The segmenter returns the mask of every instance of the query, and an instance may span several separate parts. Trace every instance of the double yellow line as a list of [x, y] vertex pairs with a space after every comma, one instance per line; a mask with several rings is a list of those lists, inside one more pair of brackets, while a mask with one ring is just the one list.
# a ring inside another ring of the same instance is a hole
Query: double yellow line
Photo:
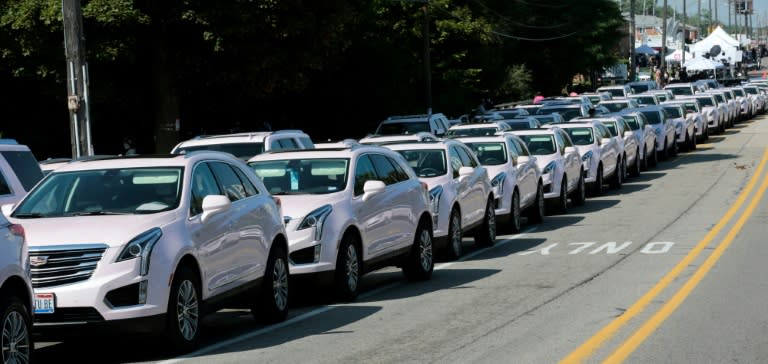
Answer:
[[[741, 208], [760, 179], [768, 159], [768, 149], [766, 149], [756, 171], [745, 188], [722, 218], [696, 246], [669, 272], [653, 287], [620, 316], [604, 327], [593, 336], [563, 359], [560, 363], [580, 363], [587, 359], [599, 349], [601, 345], [614, 336], [619, 329], [644, 310], [649, 303], [654, 299], [690, 265], [731, 220]], [[606, 358], [605, 363], [618, 363], [624, 360], [668, 318], [687, 297], [720, 258], [756, 208], [768, 186], [768, 178], [764, 178], [757, 192], [737, 221], [714, 251], [699, 268], [694, 274], [670, 300], [612, 353]]]

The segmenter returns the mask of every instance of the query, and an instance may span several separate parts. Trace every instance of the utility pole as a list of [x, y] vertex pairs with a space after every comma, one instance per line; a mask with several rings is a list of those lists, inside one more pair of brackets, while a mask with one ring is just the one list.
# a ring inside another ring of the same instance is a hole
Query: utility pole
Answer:
[[711, 33], [712, 29], [712, 0], [709, 0], [709, 4], [708, 19], [708, 34]]
[[82, 10], [79, 0], [62, 0], [62, 8], [67, 77], [68, 107], [70, 115], [72, 154], [73, 158], [93, 155], [89, 114], [88, 76], [85, 58], [85, 39], [83, 33]]
[[635, 34], [636, 30], [635, 25], [635, 0], [630, 0], [630, 49], [630, 69], [628, 75], [629, 81], [635, 81], [636, 75], [636, 68], [635, 45]]
[[683, 0], [683, 18], [682, 25], [683, 29], [682, 46], [682, 50], [681, 67], [685, 67], [686, 42], [687, 38], [687, 31], [686, 26], [687, 18], [686, 20], [687, 15], [686, 8], [686, 2], [687, 1]]
[[718, 4], [717, 0], [714, 0], [714, 5], [715, 5], [714, 9], [715, 15], [715, 22], [719, 25], [718, 8]]
[[425, 98], [428, 118], [432, 116], [432, 93], [431, 82], [430, 49], [429, 20], [429, 1], [425, 0], [423, 7], [424, 18], [423, 31], [424, 55]]
[[666, 56], [667, 28], [667, 0], [663, 0], [662, 23], [662, 36], [661, 59], [661, 69], [666, 73], [666, 59], [665, 61]]

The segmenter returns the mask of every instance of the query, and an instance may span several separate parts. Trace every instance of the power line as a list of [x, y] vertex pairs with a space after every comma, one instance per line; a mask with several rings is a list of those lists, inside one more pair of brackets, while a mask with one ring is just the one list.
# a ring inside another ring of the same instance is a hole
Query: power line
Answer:
[[[562, 39], [570, 37], [578, 33], [578, 30], [571, 33], [558, 35], [556, 36], [544, 38], [535, 38], [518, 36], [506, 33], [491, 29], [490, 33], [506, 38], [525, 41], [542, 42], [546, 41], [550, 41]], [[444, 9], [437, 7], [435, 8], [453, 18], [460, 21], [467, 22], [471, 20], [463, 19]]]

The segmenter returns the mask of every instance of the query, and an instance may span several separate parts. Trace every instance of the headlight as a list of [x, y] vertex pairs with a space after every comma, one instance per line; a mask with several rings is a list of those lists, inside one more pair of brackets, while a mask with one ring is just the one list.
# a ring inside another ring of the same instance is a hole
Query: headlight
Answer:
[[150, 255], [153, 248], [162, 235], [162, 230], [159, 228], [153, 228], [137, 236], [128, 243], [117, 258], [116, 262], [124, 261], [136, 258], [140, 258], [140, 275], [144, 276], [148, 274], [150, 259]]
[[556, 166], [556, 162], [553, 161], [546, 165], [542, 172], [542, 174], [546, 174], [550, 173], [554, 170]]
[[588, 151], [581, 158], [583, 162], [585, 162], [591, 160], [592, 156], [593, 156], [593, 152], [592, 151]]
[[499, 197], [503, 194], [504, 182], [505, 178], [506, 180], [506, 173], [502, 172], [498, 174], [491, 180], [491, 185], [494, 190], [495, 190], [497, 198], [498, 197]]
[[307, 214], [298, 226], [296, 230], [301, 230], [309, 228], [314, 228], [314, 240], [318, 242], [321, 238], [324, 225], [324, 222], [329, 215], [332, 211], [332, 207], [329, 205], [325, 205]]
[[435, 187], [429, 191], [430, 202], [433, 214], [437, 214], [439, 211], [439, 203], [441, 196], [443, 192], [443, 188], [442, 186], [438, 186], [436, 187]]

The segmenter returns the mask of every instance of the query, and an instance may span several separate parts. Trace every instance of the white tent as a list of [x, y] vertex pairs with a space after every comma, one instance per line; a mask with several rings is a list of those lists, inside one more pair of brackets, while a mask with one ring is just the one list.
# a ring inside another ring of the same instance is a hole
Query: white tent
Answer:
[[[678, 63], [682, 62], [683, 53], [682, 49], [678, 49], [673, 52], [665, 57], [666, 62], [674, 62]], [[693, 59], [693, 57], [691, 53], [687, 52], [685, 52], [685, 58], [686, 62], [689, 60]]]
[[692, 58], [694, 59], [687, 60], [684, 66], [688, 71], [715, 70], [724, 68], [724, 65], [720, 62], [705, 58]]
[[[719, 25], [714, 31], [705, 38], [698, 42], [691, 45], [690, 49], [696, 59], [697, 58], [704, 57], [705, 54], [709, 54], [713, 58], [717, 60], [724, 60], [730, 63], [742, 62], [742, 54], [739, 48], [739, 41], [727, 34]], [[713, 51], [717, 51], [717, 53], [712, 55]], [[687, 54], [685, 59], [688, 59]]]

